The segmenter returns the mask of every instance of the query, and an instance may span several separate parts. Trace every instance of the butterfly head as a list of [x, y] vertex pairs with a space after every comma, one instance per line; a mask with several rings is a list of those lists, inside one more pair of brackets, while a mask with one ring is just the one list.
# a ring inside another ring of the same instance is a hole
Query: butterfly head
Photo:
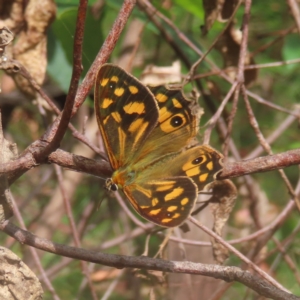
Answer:
[[105, 188], [110, 191], [116, 191], [120, 188], [123, 188], [124, 186], [132, 184], [134, 182], [136, 175], [136, 174], [133, 170], [129, 171], [128, 168], [124, 168], [123, 170], [122, 168], [120, 169], [115, 171], [112, 176], [111, 178], [107, 178], [105, 182]]
[[109, 191], [116, 191], [118, 190], [118, 186], [117, 184], [113, 182], [112, 178], [107, 178], [105, 182], [105, 188]]

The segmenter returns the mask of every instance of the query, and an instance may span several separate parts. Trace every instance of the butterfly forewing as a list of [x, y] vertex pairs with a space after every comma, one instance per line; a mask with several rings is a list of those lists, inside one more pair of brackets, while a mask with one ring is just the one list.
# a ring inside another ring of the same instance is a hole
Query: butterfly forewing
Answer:
[[179, 90], [170, 90], [163, 86], [159, 86], [155, 87], [149, 87], [157, 102], [159, 107], [159, 118], [156, 126], [151, 133], [151, 134], [137, 154], [135, 160], [136, 166], [142, 165], [146, 160], [148, 164], [165, 155], [171, 153], [178, 152], [192, 140], [196, 135], [198, 131], [201, 112], [202, 111], [196, 102], [185, 99], [181, 91]]
[[97, 74], [95, 86], [95, 108], [99, 127], [102, 134], [109, 158], [111, 164], [114, 170], [132, 163], [136, 150], [140, 149], [145, 140], [157, 124], [159, 115], [157, 103], [150, 91], [136, 79], [121, 69], [113, 65], [107, 64], [101, 67]]
[[195, 200], [197, 196], [197, 188], [194, 182], [189, 177], [172, 177], [158, 180], [153, 180], [144, 183], [134, 184], [124, 187], [124, 192], [137, 212], [146, 219], [154, 223], [164, 227], [174, 227], [179, 225], [186, 220], [186, 219], [190, 214], [194, 206]]

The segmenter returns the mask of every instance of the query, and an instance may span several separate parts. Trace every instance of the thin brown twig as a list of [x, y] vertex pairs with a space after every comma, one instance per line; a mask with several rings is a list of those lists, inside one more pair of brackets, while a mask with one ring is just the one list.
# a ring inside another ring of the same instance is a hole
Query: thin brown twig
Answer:
[[[38, 253], [37, 255], [37, 250], [33, 247], [29, 247], [29, 250], [38, 269], [41, 274], [41, 279], [44, 283], [55, 300], [60, 300], [60, 299], [55, 290], [51, 282], [42, 265]], [[16, 217], [23, 230], [27, 230], [26, 226], [19, 209], [18, 206], [15, 201], [13, 196], [11, 194], [11, 199], [13, 203], [14, 214]]]
[[[143, 1], [138, 1], [138, 5], [144, 7], [145, 11], [149, 16], [154, 14], [164, 20], [176, 33], [181, 40], [191, 49], [200, 56], [203, 56], [203, 52], [180, 31], [173, 23], [173, 22], [163, 15], [154, 7], [152, 5], [149, 1], [145, 0]], [[280, 106], [265, 100], [261, 97], [247, 90], [247, 94], [262, 104], [277, 110], [280, 111], [285, 112], [299, 118], [300, 116], [292, 111], [284, 108]], [[210, 60], [206, 56], [205, 60], [211, 67], [213, 72], [217, 72], [223, 78], [230, 83], [233, 84], [233, 80], [227, 75], [225, 71], [221, 69]], [[162, 26], [157, 27], [161, 30], [163, 30]], [[190, 67], [190, 63], [187, 63], [187, 66]], [[169, 45], [174, 46], [174, 42]], [[170, 37], [166, 40], [169, 41]], [[182, 60], [186, 62], [186, 59]], [[245, 65], [245, 70], [247, 67]], [[284, 64], [286, 63], [281, 63]]]
[[[100, 246], [93, 250], [99, 251], [102, 251], [119, 245], [126, 241], [128, 241], [140, 236], [147, 234], [147, 232], [151, 232], [155, 225], [151, 223], [145, 223], [144, 226], [145, 229], [138, 227], [135, 228], [128, 233], [123, 234], [117, 237], [110, 240], [104, 241], [104, 242], [100, 244]], [[52, 278], [57, 273], [71, 263], [72, 263], [73, 259], [68, 257], [63, 257], [62, 260], [57, 265], [53, 266], [47, 270], [46, 271], [47, 277]]]
[[254, 270], [261, 276], [275, 286], [280, 289], [287, 291], [287, 290], [270, 276], [267, 274], [261, 269], [240, 252], [232, 246], [211, 230], [205, 226], [203, 225], [194, 218], [190, 216], [189, 219], [191, 222], [215, 239], [223, 245], [238, 257], [244, 262], [251, 268]]
[[219, 40], [229, 27], [230, 25], [231, 27], [231, 23], [235, 17], [236, 13], [242, 2], [242, 1], [238, 0], [240, 1], [236, 4], [235, 8], [230, 17], [227, 21], [227, 23], [220, 33], [218, 35], [210, 45], [206, 52], [205, 52], [203, 56], [201, 56], [191, 67], [188, 76], [188, 78], [193, 78], [196, 71], [196, 69], [201, 62], [202, 62], [215, 46]]
[[80, 77], [82, 70], [82, 54], [84, 31], [84, 25], [86, 17], [88, 0], [80, 0], [78, 10], [74, 37], [73, 54], [73, 70], [70, 84], [69, 89], [64, 107], [57, 129], [52, 138], [44, 149], [36, 155], [37, 161], [43, 161], [48, 155], [59, 147], [60, 143], [64, 136], [68, 127], [68, 125], [72, 116], [72, 112], [79, 83]]
[[[281, 153], [257, 158], [249, 160], [234, 162], [229, 162], [225, 164], [223, 169], [217, 178], [222, 179], [231, 178], [259, 172], [266, 172], [300, 164], [300, 149], [294, 149]], [[82, 156], [69, 153], [60, 149], [58, 149], [49, 155], [48, 163], [54, 163], [59, 165], [62, 167], [78, 172], [87, 173], [99, 177], [107, 178], [111, 176], [112, 170], [108, 162], [104, 161], [96, 161]], [[10, 185], [15, 180], [13, 173], [21, 168], [24, 172], [37, 166], [31, 155], [28, 153], [27, 155], [17, 160], [10, 163], [5, 163], [0, 165], [0, 174], [3, 173], [9, 174], [8, 179]]]
[[227, 129], [228, 131], [226, 139], [225, 138], [223, 149], [225, 160], [226, 161], [228, 154], [229, 137], [232, 131], [233, 123], [237, 110], [237, 106], [239, 98], [240, 85], [244, 83], [244, 71], [245, 61], [247, 53], [247, 48], [248, 36], [250, 16], [251, 1], [245, 1], [245, 9], [243, 21], [242, 26], [242, 39], [240, 47], [239, 56], [238, 66], [238, 70], [236, 79], [238, 83], [234, 96], [233, 101], [231, 112], [228, 121]]
[[[76, 113], [78, 109], [85, 99], [93, 84], [95, 75], [100, 66], [107, 60], [115, 45], [122, 31], [125, 26], [131, 12], [135, 5], [135, 1], [125, 0], [121, 8], [119, 15], [114, 24], [108, 36], [98, 54], [95, 60], [79, 88], [78, 88], [72, 115]], [[33, 167], [44, 161], [40, 161], [37, 159], [44, 159], [40, 155], [56, 133], [57, 127], [60, 122], [60, 117], [58, 117], [48, 129], [39, 142], [35, 142], [28, 147], [18, 160], [14, 161], [13, 163], [20, 162], [19, 170], [14, 173], [12, 181], [16, 180], [20, 176], [25, 173], [27, 168], [24, 168], [24, 156], [28, 157], [29, 152], [31, 157], [30, 160]], [[39, 92], [44, 99], [44, 93], [34, 80], [30, 80], [31, 83], [37, 92]], [[24, 69], [16, 67], [16, 69], [27, 78], [31, 78], [30, 74], [23, 74], [28, 72]], [[38, 148], [36, 148], [37, 144], [39, 144]]]
[[77, 112], [78, 108], [82, 105], [88, 93], [94, 84], [95, 76], [101, 65], [105, 63], [108, 59], [114, 48], [125, 26], [132, 11], [135, 6], [136, 2], [135, 0], [124, 0], [124, 1], [117, 17], [109, 33], [97, 55], [95, 59], [78, 89], [76, 98], [75, 103], [75, 107], [73, 110], [73, 114]]
[[245, 66], [245, 70], [261, 69], [266, 68], [273, 68], [275, 67], [288, 65], [293, 64], [298, 64], [300, 63], [300, 59], [290, 59], [292, 60], [281, 61], [269, 63], [260, 64], [250, 65]]
[[300, 118], [300, 115], [294, 111], [289, 110], [273, 103], [264, 99], [260, 96], [248, 90], [247, 90], [246, 94], [251, 97], [259, 103], [271, 108], [275, 109], [276, 110], [287, 113], [287, 114], [292, 115], [298, 118]]
[[[263, 260], [265, 260], [272, 255], [276, 254], [278, 251], [278, 246], [280, 246], [282, 250], [279, 250], [284, 254], [288, 252], [287, 251], [292, 242], [295, 238], [298, 233], [299, 233], [300, 229], [300, 222], [294, 229], [292, 233], [277, 246], [268, 252], [263, 258], [258, 260], [256, 264], [260, 264]], [[300, 277], [298, 273], [298, 270], [295, 270], [297, 278], [299, 278], [299, 282], [300, 281]], [[283, 254], [282, 253], [279, 253], [279, 256]]]
[[292, 32], [295, 28], [295, 26], [293, 26], [290, 28], [285, 30], [281, 30], [279, 36], [278, 36], [274, 39], [260, 47], [250, 54], [250, 58], [251, 58], [271, 47], [271, 46], [280, 41], [288, 34]]
[[[268, 144], [261, 131], [258, 124], [252, 109], [246, 93], [246, 88], [242, 85], [242, 90], [243, 96], [246, 106], [247, 111], [249, 118], [250, 123], [255, 132], [258, 139], [260, 143], [268, 154], [273, 154], [273, 153], [269, 144]], [[300, 201], [295, 193], [295, 192], [291, 184], [284, 171], [280, 169], [279, 168], [279, 172], [287, 187], [291, 196], [293, 197], [295, 201], [299, 211], [300, 211]]]
[[131, 231], [131, 232], [123, 234], [117, 237], [107, 241], [103, 242], [97, 249], [102, 250], [108, 249], [112, 247], [114, 247], [124, 242], [125, 241], [127, 241], [139, 236], [146, 234], [147, 232], [151, 232], [155, 227], [155, 225], [151, 223], [148, 223], [144, 224], [143, 228], [138, 227], [132, 230]]
[[[294, 275], [299, 285], [300, 283], [300, 274], [298, 270], [298, 268], [296, 264], [292, 259], [290, 255], [288, 255], [287, 250], [277, 239], [273, 237], [272, 240], [275, 243], [277, 251], [279, 251], [277, 258], [273, 261], [275, 262], [279, 260], [279, 257], [282, 257], [291, 271]], [[275, 264], [274, 262], [270, 269], [270, 274], [275, 268]]]
[[[7, 64], [11, 66], [8, 68], [12, 68], [12, 66], [16, 69], [15, 73], [16, 72], [20, 73], [22, 76], [26, 78], [35, 89], [38, 94], [44, 99], [52, 110], [58, 116], [62, 115], [60, 110], [48, 96], [44, 91], [38, 84], [36, 81], [22, 64], [17, 61], [11, 59], [6, 62], [8, 63]], [[89, 147], [95, 152], [104, 157], [103, 153], [94, 145], [82, 134], [76, 130], [74, 126], [70, 123], [68, 125], [69, 128], [72, 132], [73, 136], [85, 144]], [[58, 123], [55, 123], [54, 130], [55, 131], [57, 127]]]
[[[244, 70], [262, 69], [265, 68], [273, 68], [279, 66], [283, 66], [292, 64], [296, 64], [300, 63], [300, 59], [293, 59], [289, 60], [269, 63], [250, 65], [246, 65], [244, 66]], [[214, 70], [199, 74], [195, 75], [194, 76], [193, 78], [194, 80], [204, 78], [215, 75], [220, 75], [223, 73], [227, 73], [236, 69], [231, 66], [223, 69], [215, 70]]]
[[[251, 288], [260, 294], [274, 299], [283, 300], [299, 300], [300, 298], [290, 293], [283, 288], [279, 287], [278, 283], [271, 279], [265, 280], [254, 275], [247, 271], [242, 271], [240, 268], [214, 265], [207, 265], [185, 261], [169, 261], [142, 256], [138, 257], [108, 254], [97, 251], [86, 250], [69, 246], [58, 244], [45, 239], [40, 238], [16, 226], [7, 220], [0, 224], [0, 229], [20, 242], [24, 244], [30, 245], [42, 250], [60, 255], [88, 261], [118, 268], [135, 268], [153, 270], [158, 270], [166, 272], [182, 273], [207, 276], [228, 281], [238, 281]], [[216, 238], [222, 239], [217, 234]], [[273, 282], [270, 285], [269, 281]]]
[[232, 132], [234, 119], [237, 112], [237, 108], [240, 91], [239, 86], [238, 84], [237, 87], [235, 90], [233, 98], [232, 107], [228, 120], [227, 129], [227, 135], [224, 141], [223, 145], [223, 149], [224, 161], [226, 162], [228, 158], [229, 146], [229, 142], [231, 138], [231, 134]]
[[145, 0], [137, 0], [137, 4], [140, 9], [145, 13], [155, 26], [159, 29], [161, 34], [167, 42], [171, 45], [173, 49], [176, 53], [187, 66], [190, 67], [191, 63], [187, 56], [185, 54], [181, 47], [176, 43], [171, 35], [165, 28], [163, 24], [162, 20], [165, 20], [165, 18], [157, 18], [157, 16], [162, 16], [157, 10], [149, 1]]
[[115, 196], [119, 204], [129, 218], [138, 226], [145, 230], [146, 229], [145, 224], [136, 218], [136, 216], [129, 210], [127, 206], [124, 202], [123, 198], [121, 197], [119, 193], [116, 193]]
[[[138, 5], [142, 7], [149, 17], [154, 14], [164, 20], [176, 33], [181, 40], [191, 49], [200, 56], [203, 56], [203, 52], [182, 33], [169, 19], [156, 10], [149, 1], [145, 0], [143, 1], [138, 1]], [[267, 106], [272, 108], [295, 116], [299, 118], [299, 114], [297, 114], [290, 110], [284, 108], [280, 106], [265, 100], [261, 97], [247, 90], [247, 94], [253, 98], [260, 103]], [[224, 70], [222, 70], [206, 57], [205, 60], [211, 67], [213, 71], [219, 72], [220, 76], [233, 85], [233, 80], [228, 76]], [[187, 61], [185, 57], [183, 60], [189, 68], [191, 63]], [[161, 25], [157, 27], [163, 32], [165, 32]], [[169, 44], [174, 48], [174, 42]], [[170, 38], [169, 36], [166, 40], [169, 42]], [[157, 25], [158, 21], [153, 24]], [[175, 47], [176, 52], [177, 47]]]
[[209, 144], [210, 137], [212, 130], [215, 126], [219, 119], [226, 105], [231, 98], [232, 95], [238, 86], [238, 84], [236, 81], [231, 87], [226, 96], [223, 100], [221, 104], [218, 109], [214, 115], [214, 116], [203, 126], [208, 128], [205, 131], [203, 141], [204, 144]]
[[298, 32], [300, 35], [300, 16], [299, 3], [298, 5], [297, 1], [293, 0], [287, 0], [287, 2], [291, 10], [292, 14], [294, 18], [294, 20], [297, 26]]
[[[286, 206], [281, 212], [271, 223], [264, 227], [252, 233], [245, 237], [231, 240], [227, 240], [228, 243], [232, 245], [247, 242], [249, 241], [258, 239], [260, 236], [268, 234], [268, 232], [273, 231], [278, 228], [278, 226], [284, 222], [294, 209], [295, 205], [294, 201], [290, 200], [287, 204]], [[182, 239], [179, 239], [173, 236], [169, 239], [174, 241], [196, 246], [211, 246], [211, 242], [205, 242]]]
[[[277, 139], [288, 127], [292, 125], [293, 122], [297, 121], [297, 119], [295, 116], [291, 115], [289, 116], [287, 116], [285, 120], [283, 120], [279, 126], [278, 126], [274, 132], [267, 137], [266, 138], [267, 143], [270, 145], [277, 140]], [[248, 155], [243, 158], [244, 160], [252, 159], [259, 156], [260, 155], [264, 152], [264, 148], [260, 145], [258, 145], [255, 149], [251, 151]], [[300, 105], [299, 107], [295, 107], [295, 111], [296, 113], [300, 113]]]
[[[66, 214], [68, 218], [70, 225], [74, 241], [74, 243], [77, 247], [81, 247], [81, 243], [73, 215], [70, 203], [70, 199], [67, 196], [67, 194], [63, 185], [64, 179], [63, 181], [63, 177], [60, 166], [55, 165], [54, 167], [58, 181], [64, 204], [66, 210]], [[95, 300], [99, 299], [98, 298], [96, 293], [95, 288], [90, 278], [90, 272], [89, 274], [87, 263], [83, 261], [80, 262], [80, 263], [82, 271], [88, 283], [92, 297]]]
[[84, 234], [89, 221], [91, 217], [97, 209], [97, 205], [98, 205], [96, 201], [90, 201], [85, 207], [82, 213], [79, 218], [79, 221], [77, 225], [78, 235], [79, 233], [80, 238], [82, 238]]

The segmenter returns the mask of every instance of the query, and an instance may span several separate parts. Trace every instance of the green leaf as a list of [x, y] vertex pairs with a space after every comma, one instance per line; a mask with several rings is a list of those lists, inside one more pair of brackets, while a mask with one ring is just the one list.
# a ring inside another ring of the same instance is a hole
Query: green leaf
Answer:
[[[59, 14], [52, 27], [52, 31], [49, 35], [49, 45], [48, 49], [49, 53], [49, 65], [48, 70], [50, 75], [60, 84], [61, 88], [65, 91], [70, 82], [73, 59], [73, 51], [74, 37], [77, 14], [77, 8], [73, 7], [66, 10]], [[85, 75], [96, 56], [103, 42], [103, 39], [101, 27], [101, 23], [103, 15], [100, 19], [96, 20], [89, 10], [86, 19], [84, 33], [83, 53], [82, 57], [83, 71], [82, 77]]]
[[72, 66], [68, 60], [62, 47], [60, 41], [56, 39], [54, 34], [51, 29], [48, 33], [48, 62], [47, 71], [50, 76], [59, 86], [66, 94], [69, 88], [72, 71]]
[[199, 18], [199, 19], [203, 19], [204, 18], [204, 14], [202, 6], [200, 3], [200, 1], [186, 0], [175, 0], [174, 2], [178, 5], [182, 7], [185, 11], [187, 11], [192, 14]]

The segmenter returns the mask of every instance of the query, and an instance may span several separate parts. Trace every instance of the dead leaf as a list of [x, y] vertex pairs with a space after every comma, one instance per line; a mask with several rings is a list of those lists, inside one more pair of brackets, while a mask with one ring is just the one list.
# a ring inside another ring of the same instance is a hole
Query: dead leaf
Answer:
[[[235, 186], [232, 181], [227, 179], [228, 180], [217, 180], [213, 182], [210, 186], [212, 190], [213, 195], [210, 201], [209, 205], [214, 216], [214, 220], [213, 231], [220, 236], [222, 235], [222, 231], [227, 221], [234, 206], [237, 195], [237, 190]], [[215, 259], [217, 263], [222, 264], [227, 259], [229, 254], [227, 248], [226, 248], [216, 240], [212, 240], [213, 250], [213, 254]]]
[[[235, 29], [234, 25], [232, 22], [224, 33], [220, 38], [216, 44], [216, 49], [220, 51], [223, 57], [223, 61], [224, 67], [227, 71], [227, 73], [233, 80], [236, 78], [237, 68], [239, 60], [240, 52], [240, 48], [242, 37], [242, 33], [239, 29]], [[244, 70], [244, 83], [248, 86], [256, 80], [258, 71], [257, 69], [253, 69], [249, 70]], [[245, 59], [245, 66], [250, 65], [254, 65], [255, 63], [254, 59], [247, 53]]]
[[203, 36], [204, 35], [208, 34], [207, 33], [213, 25], [216, 20], [220, 22], [226, 22], [231, 16], [239, 2], [239, 0], [203, 0], [203, 6], [205, 13], [205, 24], [201, 27]]
[[101, 282], [99, 281], [114, 279], [120, 275], [122, 271], [123, 270], [115, 269], [108, 269], [106, 270], [99, 270], [95, 272], [90, 276], [92, 281], [97, 282]]
[[230, 19], [233, 13], [236, 8], [236, 7], [239, 3], [240, 0], [225, 0], [221, 11], [219, 15], [218, 16], [218, 21], [223, 22], [225, 22]]
[[173, 62], [172, 66], [162, 67], [151, 65], [147, 66], [144, 70], [142, 74], [140, 79], [143, 84], [152, 86], [163, 85], [170, 83], [177, 83], [182, 81], [181, 70], [181, 66], [179, 61], [174, 61], [176, 62]]

